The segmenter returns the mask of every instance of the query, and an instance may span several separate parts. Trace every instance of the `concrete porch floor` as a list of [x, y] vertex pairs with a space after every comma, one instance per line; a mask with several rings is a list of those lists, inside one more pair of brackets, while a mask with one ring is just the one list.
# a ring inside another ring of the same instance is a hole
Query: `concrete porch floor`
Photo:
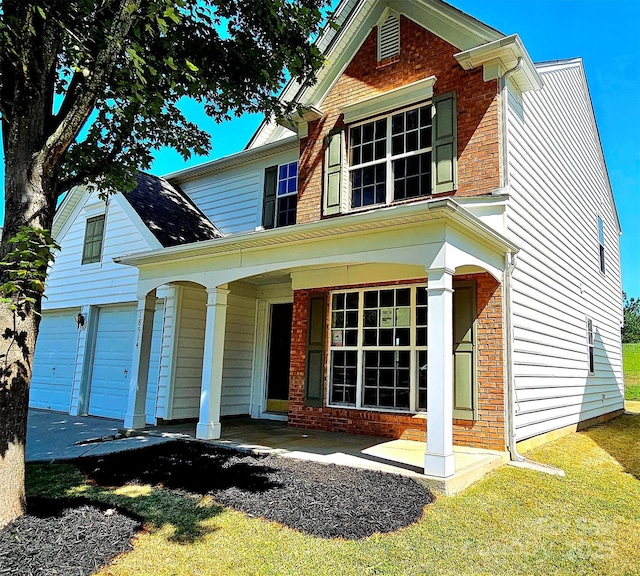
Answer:
[[[289, 427], [286, 422], [245, 418], [234, 418], [222, 420], [222, 436], [220, 440], [207, 441], [211, 444], [305, 460], [343, 465], [394, 473], [412, 477], [432, 489], [450, 495], [460, 492], [493, 470], [509, 461], [508, 453], [467, 447], [454, 447], [456, 471], [455, 475], [446, 479], [423, 475], [425, 443], [405, 440], [390, 440], [385, 438], [311, 430]], [[146, 434], [165, 437], [195, 437], [195, 423], [182, 424], [167, 424], [145, 430]]]

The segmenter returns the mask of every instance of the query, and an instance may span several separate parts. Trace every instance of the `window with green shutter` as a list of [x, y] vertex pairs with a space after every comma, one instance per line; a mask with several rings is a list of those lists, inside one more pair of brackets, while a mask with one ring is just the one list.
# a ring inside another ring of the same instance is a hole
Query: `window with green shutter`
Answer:
[[88, 218], [86, 222], [85, 235], [83, 248], [82, 265], [87, 264], [100, 262], [101, 258], [105, 219], [105, 215], [100, 215], [92, 218]]
[[[457, 113], [455, 92], [438, 95], [430, 101], [396, 110], [390, 113], [351, 124], [346, 132], [331, 133], [327, 138], [325, 152], [325, 190], [324, 215], [345, 211], [365, 209], [453, 191], [457, 188]], [[347, 165], [349, 191], [347, 200], [342, 200], [343, 177], [341, 171]], [[343, 140], [347, 135], [346, 158], [342, 158]]]
[[265, 169], [262, 224], [265, 229], [292, 225], [296, 223], [298, 184], [298, 161], [270, 167]]

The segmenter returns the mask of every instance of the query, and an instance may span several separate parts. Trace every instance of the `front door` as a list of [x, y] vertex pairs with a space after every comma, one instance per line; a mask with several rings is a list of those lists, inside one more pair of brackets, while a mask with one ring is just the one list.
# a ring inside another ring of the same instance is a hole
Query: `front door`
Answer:
[[266, 408], [267, 412], [286, 413], [288, 409], [290, 352], [292, 323], [292, 304], [272, 304], [271, 309], [271, 319], [269, 341], [269, 359], [267, 377], [267, 397]]

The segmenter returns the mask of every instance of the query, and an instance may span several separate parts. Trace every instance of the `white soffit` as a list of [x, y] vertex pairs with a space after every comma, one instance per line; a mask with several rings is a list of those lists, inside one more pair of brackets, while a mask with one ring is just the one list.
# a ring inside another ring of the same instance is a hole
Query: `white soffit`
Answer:
[[517, 65], [519, 59], [522, 59], [522, 66], [513, 75], [511, 79], [521, 92], [542, 89], [543, 81], [518, 35], [516, 34], [458, 53], [454, 56], [465, 70], [469, 70], [484, 66], [484, 80], [490, 80], [500, 76]]
[[413, 83], [391, 90], [352, 104], [343, 107], [344, 121], [347, 124], [353, 123], [371, 116], [383, 113], [429, 99], [433, 97], [433, 87], [437, 80], [435, 76], [432, 76]]

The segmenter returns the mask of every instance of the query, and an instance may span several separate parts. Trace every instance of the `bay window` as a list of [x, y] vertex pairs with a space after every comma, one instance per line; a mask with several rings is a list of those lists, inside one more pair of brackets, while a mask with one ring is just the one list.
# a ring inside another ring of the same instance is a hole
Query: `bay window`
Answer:
[[408, 411], [426, 410], [427, 307], [427, 295], [425, 285], [371, 288], [333, 293], [331, 300], [330, 379], [329, 403], [335, 405]]

